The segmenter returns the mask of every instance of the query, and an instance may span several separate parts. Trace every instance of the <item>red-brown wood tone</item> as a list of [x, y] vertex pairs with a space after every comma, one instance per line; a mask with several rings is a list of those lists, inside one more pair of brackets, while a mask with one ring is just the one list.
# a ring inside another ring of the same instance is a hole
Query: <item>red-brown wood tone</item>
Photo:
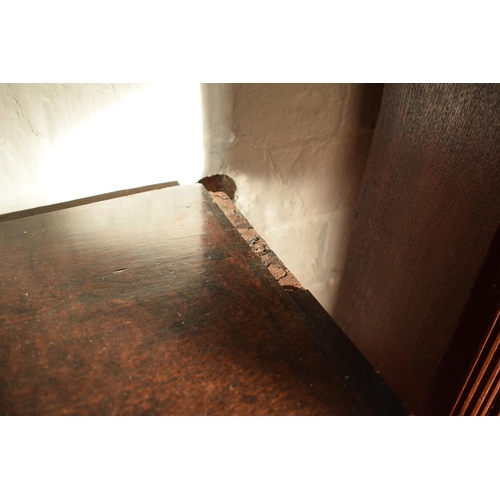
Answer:
[[486, 260], [475, 283], [465, 309], [462, 315], [458, 329], [444, 357], [433, 385], [426, 413], [439, 415], [462, 414], [466, 415], [481, 414], [491, 414], [498, 398], [498, 367], [500, 352], [498, 348], [499, 341], [500, 289], [500, 226], [493, 240]]
[[[158, 190], [0, 223], [0, 248], [3, 256], [0, 266], [0, 413], [13, 415], [70, 414], [93, 415], [155, 414], [160, 415], [326, 415], [405, 414], [405, 410], [393, 393], [331, 320], [326, 326], [321, 311], [307, 314], [300, 299], [293, 300], [252, 252], [201, 185], [193, 185]], [[351, 358], [343, 360], [342, 347], [348, 351]]]
[[489, 415], [492, 411], [497, 401], [500, 388], [500, 326], [497, 316], [497, 320], [491, 332], [488, 344], [488, 348], [482, 351], [475, 365], [472, 373], [453, 410], [453, 415]]
[[414, 413], [422, 413], [428, 402], [432, 382], [454, 333], [476, 277], [484, 261], [500, 218], [500, 85], [397, 84], [385, 86], [379, 117], [361, 190], [356, 222], [334, 316], [340, 326]]

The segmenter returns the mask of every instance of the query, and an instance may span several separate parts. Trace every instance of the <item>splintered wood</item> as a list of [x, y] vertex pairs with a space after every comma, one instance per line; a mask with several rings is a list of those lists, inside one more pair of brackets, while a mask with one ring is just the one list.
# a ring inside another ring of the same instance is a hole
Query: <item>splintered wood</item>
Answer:
[[270, 248], [265, 241], [256, 231], [246, 218], [240, 212], [224, 192], [209, 192], [210, 196], [214, 200], [250, 247], [253, 253], [257, 255], [280, 285], [288, 289], [304, 289], [297, 279]]

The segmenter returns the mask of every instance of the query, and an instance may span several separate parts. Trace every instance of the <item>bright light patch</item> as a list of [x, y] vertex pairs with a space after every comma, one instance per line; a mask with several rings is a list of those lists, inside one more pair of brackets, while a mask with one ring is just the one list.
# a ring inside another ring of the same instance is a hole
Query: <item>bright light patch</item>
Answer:
[[202, 177], [203, 167], [203, 148], [201, 102], [200, 88], [198, 84], [169, 84], [148, 84], [109, 107], [57, 140], [50, 153], [45, 156], [38, 171], [38, 185], [47, 198], [53, 203], [129, 188], [176, 180], [181, 184], [194, 183]]

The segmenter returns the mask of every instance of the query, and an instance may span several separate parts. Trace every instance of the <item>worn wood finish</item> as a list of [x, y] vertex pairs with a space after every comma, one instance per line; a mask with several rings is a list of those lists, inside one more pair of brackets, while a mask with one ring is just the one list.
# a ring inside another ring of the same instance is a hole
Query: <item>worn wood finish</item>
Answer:
[[2, 252], [0, 279], [0, 413], [14, 415], [122, 415], [126, 414], [189, 415], [327, 415], [405, 414], [403, 406], [358, 352], [358, 364], [373, 377], [366, 382], [350, 364], [328, 354], [335, 343], [325, 347], [317, 326], [306, 321], [307, 312], [292, 300], [251, 250], [201, 185], [168, 188], [0, 223], [0, 248]]
[[210, 192], [210, 195], [249, 246], [252, 252], [257, 255], [269, 271], [284, 288], [302, 289], [302, 286], [291, 272], [270, 248], [264, 239], [257, 233], [255, 229], [236, 207], [226, 193], [220, 192]]
[[343, 373], [345, 377], [354, 379], [367, 398], [373, 401], [374, 405], [385, 414], [390, 414], [400, 403], [394, 393], [379, 376], [374, 376], [373, 369], [370, 364], [365, 361], [358, 350], [335, 323], [329, 315], [309, 291], [305, 290], [292, 273], [269, 247], [265, 240], [259, 235], [226, 194], [221, 192], [210, 192], [210, 195], [246, 242], [253, 253], [258, 256], [266, 268], [304, 313], [304, 322], [313, 330], [315, 341], [319, 343], [321, 351], [331, 364]]
[[361, 190], [356, 220], [334, 317], [344, 331], [413, 411], [421, 414], [428, 403], [431, 385], [456, 328], [477, 274], [483, 263], [500, 218], [500, 85], [403, 84], [385, 86], [380, 113]]

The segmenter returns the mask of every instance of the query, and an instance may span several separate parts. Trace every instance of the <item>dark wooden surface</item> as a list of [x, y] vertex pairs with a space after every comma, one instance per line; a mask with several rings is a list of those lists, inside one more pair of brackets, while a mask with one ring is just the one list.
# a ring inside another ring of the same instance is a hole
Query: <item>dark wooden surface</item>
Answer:
[[[498, 339], [500, 308], [500, 226], [492, 242], [485, 262], [477, 278], [462, 316], [456, 333], [450, 343], [433, 384], [426, 413], [440, 415], [461, 414], [474, 414], [474, 407], [487, 381], [485, 374], [489, 368], [495, 367], [500, 353], [494, 353]], [[483, 402], [487, 403], [487, 398], [483, 398]]]
[[485, 259], [500, 218], [500, 85], [397, 84], [385, 85], [381, 108], [361, 189], [356, 221], [334, 316], [339, 325], [415, 414], [423, 412], [442, 359], [452, 339], [476, 277]]
[[[279, 285], [200, 185], [163, 189], [7, 221], [0, 224], [0, 247], [2, 254], [0, 273], [0, 413], [10, 415], [122, 415], [126, 414], [157, 415], [347, 415], [402, 414], [406, 411], [394, 394], [324, 312], [307, 313], [302, 299], [294, 299]], [[309, 294], [305, 300], [320, 307]]]

